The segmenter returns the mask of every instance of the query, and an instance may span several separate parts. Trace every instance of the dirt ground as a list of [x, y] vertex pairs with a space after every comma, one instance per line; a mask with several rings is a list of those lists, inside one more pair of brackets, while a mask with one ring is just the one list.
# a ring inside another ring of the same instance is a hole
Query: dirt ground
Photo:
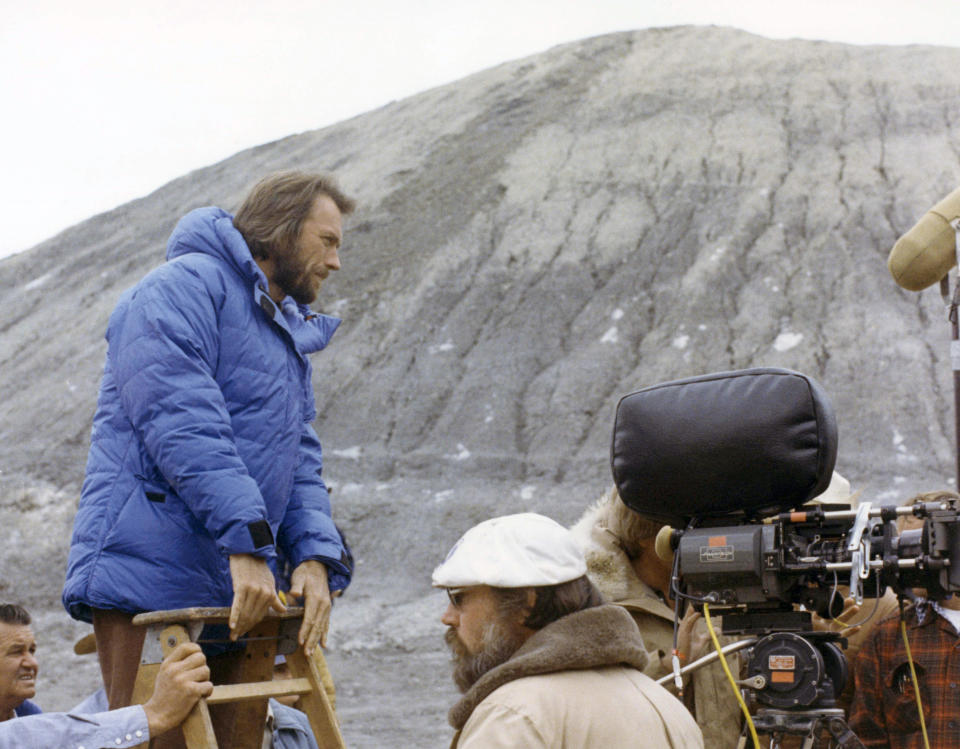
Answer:
[[345, 656], [332, 651], [328, 655], [328, 663], [337, 683], [338, 712], [345, 741], [349, 749], [382, 749], [386, 747], [421, 747], [425, 749], [444, 749], [449, 746], [453, 731], [446, 719], [447, 711], [457, 699], [458, 694], [450, 676], [449, 658], [439, 642], [434, 651], [414, 653], [385, 650]]

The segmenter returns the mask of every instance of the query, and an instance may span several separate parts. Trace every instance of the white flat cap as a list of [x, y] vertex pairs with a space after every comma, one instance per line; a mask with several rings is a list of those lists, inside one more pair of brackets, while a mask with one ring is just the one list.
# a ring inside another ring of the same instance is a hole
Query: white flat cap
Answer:
[[504, 588], [511, 588], [553, 585], [571, 581], [586, 574], [586, 564], [582, 553], [573, 540], [568, 530], [554, 520], [535, 513], [522, 513], [490, 519], [479, 524], [467, 531], [452, 548], [441, 565], [433, 571], [432, 586], [449, 588], [482, 585]]

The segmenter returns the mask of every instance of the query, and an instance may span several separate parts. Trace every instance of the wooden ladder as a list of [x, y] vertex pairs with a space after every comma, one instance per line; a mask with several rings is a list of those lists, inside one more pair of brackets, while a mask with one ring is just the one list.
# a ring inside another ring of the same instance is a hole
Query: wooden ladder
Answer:
[[[243, 703], [237, 710], [228, 749], [261, 749], [268, 698], [298, 694], [319, 746], [325, 749], [346, 749], [332, 705], [323, 685], [321, 669], [327, 669], [321, 651], [310, 657], [297, 645], [297, 634], [302, 623], [303, 607], [292, 607], [281, 613], [271, 612], [243, 638], [247, 645], [239, 683], [215, 685], [211, 695], [199, 701], [181, 726], [188, 749], [219, 749], [208, 706], [232, 702]], [[203, 627], [208, 624], [228, 626], [230, 608], [188, 608], [175, 610], [147, 612], [134, 617], [132, 624], [146, 626], [146, 634], [131, 704], [144, 704], [151, 697], [162, 659], [181, 642], [196, 642]], [[272, 680], [276, 654], [284, 654], [293, 678], [279, 681]]]

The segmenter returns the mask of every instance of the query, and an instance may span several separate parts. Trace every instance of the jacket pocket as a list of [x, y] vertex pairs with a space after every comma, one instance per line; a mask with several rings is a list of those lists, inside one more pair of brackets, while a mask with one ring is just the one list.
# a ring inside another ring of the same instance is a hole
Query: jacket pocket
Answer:
[[[896, 734], [905, 734], [919, 732], [921, 727], [913, 680], [911, 676], [909, 661], [903, 660], [894, 663], [885, 676], [883, 695], [884, 699], [884, 721], [889, 732]], [[925, 719], [929, 723], [931, 716], [931, 697], [926, 669], [920, 663], [914, 662]]]
[[104, 550], [143, 556], [146, 549], [163, 539], [170, 542], [171, 536], [203, 534], [202, 527], [190, 511], [169, 487], [159, 482], [146, 481], [138, 476], [137, 482], [114, 521], [113, 525], [104, 541]]

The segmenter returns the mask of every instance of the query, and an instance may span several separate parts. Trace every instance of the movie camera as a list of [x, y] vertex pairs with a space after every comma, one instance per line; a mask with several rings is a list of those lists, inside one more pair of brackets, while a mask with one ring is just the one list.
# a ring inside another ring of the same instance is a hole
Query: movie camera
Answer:
[[[836, 418], [828, 397], [816, 380], [786, 369], [764, 368], [711, 374], [651, 386], [622, 398], [616, 410], [611, 456], [614, 479], [622, 500], [631, 510], [670, 525], [658, 541], [658, 552], [674, 550], [674, 594], [723, 617], [723, 633], [757, 636], [748, 654], [747, 686], [760, 704], [790, 710], [832, 708], [848, 677], [839, 634], [813, 631], [811, 611], [825, 618], [840, 615], [847, 595], [858, 601], [883, 595], [888, 586], [898, 591], [924, 587], [932, 598], [960, 591], [960, 508], [955, 501], [921, 503], [908, 507], [805, 504], [827, 490], [834, 468], [838, 444]], [[897, 534], [895, 518], [906, 513], [923, 519], [923, 528]], [[791, 721], [775, 715], [773, 722]]]

